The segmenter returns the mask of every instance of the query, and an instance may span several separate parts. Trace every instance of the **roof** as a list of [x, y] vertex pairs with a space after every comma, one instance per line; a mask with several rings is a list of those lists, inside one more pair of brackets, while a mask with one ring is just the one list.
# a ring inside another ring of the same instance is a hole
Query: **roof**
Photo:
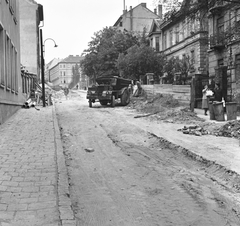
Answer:
[[[150, 35], [155, 32], [161, 32], [160, 25], [162, 24], [163, 20], [164, 19], [153, 19], [151, 27], [149, 31], [149, 35]], [[158, 31], [156, 31], [155, 27], [156, 27], [160, 30]]]
[[62, 63], [78, 63], [85, 58], [83, 57], [78, 55], [74, 56], [75, 55], [69, 55], [69, 56], [65, 58], [61, 61], [59, 62]]
[[146, 3], [141, 3], [139, 4], [128, 11], [124, 12], [118, 19], [113, 26], [117, 26], [117, 25], [122, 19], [124, 15], [128, 13], [132, 10], [132, 11], [138, 7], [140, 7], [140, 6], [150, 12], [155, 16], [159, 16], [152, 11], [146, 7]]

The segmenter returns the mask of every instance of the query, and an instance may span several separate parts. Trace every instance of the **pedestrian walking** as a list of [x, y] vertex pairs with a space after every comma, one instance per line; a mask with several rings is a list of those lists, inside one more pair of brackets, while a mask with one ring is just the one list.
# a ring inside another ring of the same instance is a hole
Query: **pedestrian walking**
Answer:
[[207, 115], [208, 107], [209, 109], [208, 104], [207, 92], [208, 90], [208, 85], [205, 85], [203, 90], [202, 91], [202, 109], [204, 109], [204, 115]]
[[64, 94], [66, 98], [66, 101], [68, 99], [69, 89], [70, 88], [66, 87], [64, 89]]

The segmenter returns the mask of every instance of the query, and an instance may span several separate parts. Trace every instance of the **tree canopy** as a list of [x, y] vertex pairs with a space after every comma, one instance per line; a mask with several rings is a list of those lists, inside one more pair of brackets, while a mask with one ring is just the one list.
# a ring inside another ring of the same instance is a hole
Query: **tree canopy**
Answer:
[[139, 45], [135, 45], [128, 49], [127, 54], [120, 54], [118, 59], [117, 66], [120, 71], [121, 71], [121, 75], [126, 78], [130, 78], [134, 80], [139, 80], [143, 78], [142, 76], [143, 76], [147, 73], [154, 73], [155, 75], [155, 81], [159, 81], [160, 76], [162, 76], [163, 72], [163, 55], [156, 53], [154, 49], [150, 47], [143, 43]]
[[125, 54], [130, 47], [138, 43], [138, 39], [132, 33], [124, 31], [120, 31], [113, 27], [107, 27], [102, 30], [95, 33], [93, 38], [89, 43], [88, 48], [83, 52], [86, 54], [84, 59], [81, 63], [81, 67], [84, 74], [85, 74], [94, 80], [98, 77], [103, 76], [110, 76], [119, 75], [119, 72], [116, 66], [116, 64], [119, 54]]
[[80, 77], [80, 68], [79, 64], [76, 64], [76, 65], [72, 67], [72, 75], [73, 73], [72, 79], [68, 86], [68, 88], [72, 89], [74, 87], [78, 84]]

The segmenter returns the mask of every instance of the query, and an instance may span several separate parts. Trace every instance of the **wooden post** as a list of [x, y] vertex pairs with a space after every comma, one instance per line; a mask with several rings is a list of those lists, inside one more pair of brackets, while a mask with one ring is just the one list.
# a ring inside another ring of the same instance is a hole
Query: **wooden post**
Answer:
[[192, 112], [194, 112], [195, 100], [195, 90], [196, 84], [195, 77], [192, 77], [191, 84], [191, 89], [190, 93], [191, 91], [190, 100], [190, 108]]

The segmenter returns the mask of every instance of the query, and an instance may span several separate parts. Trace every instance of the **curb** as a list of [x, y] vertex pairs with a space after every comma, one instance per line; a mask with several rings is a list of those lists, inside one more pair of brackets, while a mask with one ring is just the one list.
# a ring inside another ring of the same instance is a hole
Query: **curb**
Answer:
[[61, 224], [59, 225], [64, 226], [76, 226], [76, 222], [72, 208], [71, 203], [68, 178], [67, 170], [65, 162], [65, 158], [63, 153], [63, 149], [61, 140], [60, 131], [58, 124], [56, 115], [55, 104], [53, 104], [52, 111], [54, 130], [54, 139], [56, 155], [57, 165], [57, 173], [58, 171], [57, 180], [57, 187], [58, 201], [59, 215]]
[[[240, 192], [240, 174], [234, 171], [229, 169], [222, 165], [197, 154], [190, 150], [179, 145], [177, 145], [169, 141], [168, 140], [153, 133], [148, 133], [150, 134], [158, 139], [164, 146], [165, 147], [175, 151], [184, 155], [185, 157], [197, 162], [203, 165], [207, 168], [205, 170], [210, 174], [211, 174], [210, 178], [214, 181], [218, 181], [214, 178], [216, 177], [222, 182], [220, 183], [225, 185], [223, 186], [228, 186], [235, 190], [236, 192]], [[215, 176], [212, 175], [214, 174]]]

